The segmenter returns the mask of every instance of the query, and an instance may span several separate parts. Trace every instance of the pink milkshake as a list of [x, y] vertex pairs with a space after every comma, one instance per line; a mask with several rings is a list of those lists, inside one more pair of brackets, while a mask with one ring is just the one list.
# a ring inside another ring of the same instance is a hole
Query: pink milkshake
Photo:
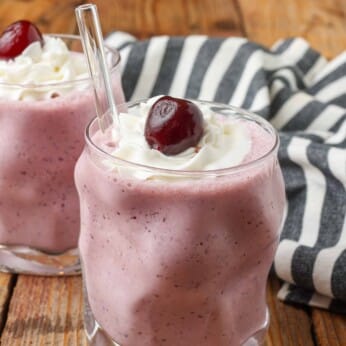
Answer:
[[146, 103], [134, 103], [129, 106], [129, 114], [120, 115], [122, 137], [118, 140], [109, 132], [101, 135], [95, 120], [87, 128], [87, 145], [76, 166], [75, 179], [81, 202], [81, 232], [79, 245], [82, 262], [86, 301], [85, 324], [87, 335], [92, 345], [149, 346], [193, 346], [224, 346], [257, 345], [262, 342], [268, 323], [268, 314], [265, 298], [266, 279], [276, 250], [285, 202], [283, 179], [277, 159], [278, 137], [271, 126], [259, 117], [226, 105], [195, 101], [204, 115], [204, 133], [197, 145], [176, 155], [165, 155], [145, 146], [145, 141], [140, 136], [144, 122], [135, 118], [145, 117], [154, 102], [150, 100]]
[[[77, 246], [80, 225], [78, 196], [74, 184], [73, 175], [74, 165], [84, 146], [84, 128], [94, 115], [94, 100], [85, 60], [78, 36], [56, 35], [44, 37], [44, 43], [41, 47], [38, 41], [27, 47], [23, 53], [10, 61], [0, 59], [0, 69], [5, 77], [0, 79], [0, 269], [5, 271], [46, 275], [77, 274], [80, 270]], [[119, 57], [118, 52], [107, 50], [117, 102], [124, 102], [120, 84]]]

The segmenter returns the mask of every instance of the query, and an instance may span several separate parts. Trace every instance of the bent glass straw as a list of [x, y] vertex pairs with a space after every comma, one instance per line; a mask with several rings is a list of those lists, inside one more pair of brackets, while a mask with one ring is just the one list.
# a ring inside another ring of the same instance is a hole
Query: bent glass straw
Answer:
[[75, 10], [76, 17], [82, 41], [83, 49], [87, 59], [90, 77], [91, 77], [94, 91], [96, 112], [99, 120], [99, 125], [102, 132], [103, 132], [114, 122], [119, 133], [119, 118], [113, 95], [110, 75], [106, 61], [103, 43], [103, 39], [100, 22], [96, 5], [92, 4], [86, 4], [77, 7]]

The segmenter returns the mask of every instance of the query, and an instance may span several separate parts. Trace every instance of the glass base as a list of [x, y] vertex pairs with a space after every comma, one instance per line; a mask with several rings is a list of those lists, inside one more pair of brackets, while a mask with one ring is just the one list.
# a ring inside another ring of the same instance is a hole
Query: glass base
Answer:
[[76, 275], [81, 273], [80, 263], [78, 249], [72, 249], [62, 253], [54, 254], [48, 253], [23, 246], [10, 246], [0, 245], [0, 271], [5, 272], [23, 274], [28, 274], [50, 276], [55, 276]]
[[[85, 293], [85, 287], [84, 290], [84, 326], [87, 338], [90, 346], [121, 346], [109, 336], [105, 330], [101, 327], [95, 319], [88, 303], [88, 300]], [[226, 345], [229, 346], [260, 346], [264, 345], [265, 338], [269, 324], [269, 313], [267, 308], [266, 314], [266, 318], [261, 328], [248, 339], [240, 345]], [[139, 345], [133, 345], [136, 346], [141, 346]]]

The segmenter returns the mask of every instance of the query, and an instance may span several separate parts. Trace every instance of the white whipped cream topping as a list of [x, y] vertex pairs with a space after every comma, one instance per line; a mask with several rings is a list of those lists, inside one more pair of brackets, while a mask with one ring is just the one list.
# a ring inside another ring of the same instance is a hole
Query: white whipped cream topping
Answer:
[[[233, 119], [229, 120], [223, 116], [216, 114], [206, 105], [198, 105], [201, 110], [204, 117], [204, 134], [198, 145], [198, 151], [195, 147], [191, 147], [176, 155], [169, 156], [149, 147], [144, 136], [144, 130], [146, 118], [150, 108], [157, 99], [156, 97], [149, 100], [145, 103], [141, 103], [137, 114], [120, 113], [120, 141], [117, 140], [117, 133], [114, 129], [113, 137], [118, 144], [112, 153], [116, 157], [129, 161], [153, 167], [176, 170], [198, 170], [202, 171], [228, 168], [240, 164], [251, 149], [251, 137], [242, 121]], [[154, 178], [153, 173], [143, 171], [139, 169], [126, 172], [142, 179]], [[106, 164], [111, 166], [111, 161]]]
[[[86, 83], [61, 83], [89, 77], [86, 61], [83, 54], [70, 51], [62, 39], [50, 36], [44, 36], [44, 42], [43, 46], [38, 42], [34, 42], [27, 47], [20, 55], [13, 59], [9, 60], [0, 60], [0, 98], [4, 98], [12, 100], [40, 100], [67, 94], [73, 89], [78, 88], [82, 89], [86, 87]], [[34, 87], [28, 88], [11, 87], [8, 85], [1, 85], [1, 83], [18, 84], [30, 84]], [[46, 86], [41, 86], [45, 84], [51, 84]], [[54, 86], [50, 85], [54, 82]]]

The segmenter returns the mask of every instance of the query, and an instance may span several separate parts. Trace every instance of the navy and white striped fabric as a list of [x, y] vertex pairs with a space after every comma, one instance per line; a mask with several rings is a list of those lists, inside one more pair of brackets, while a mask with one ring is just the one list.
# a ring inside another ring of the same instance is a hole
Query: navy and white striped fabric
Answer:
[[124, 92], [127, 100], [138, 99], [160, 94], [215, 101], [235, 105], [255, 112], [267, 119], [279, 130], [281, 141], [279, 156], [285, 180], [288, 202], [287, 214], [274, 265], [275, 272], [285, 283], [279, 293], [279, 298], [286, 301], [311, 305], [346, 313], [346, 93], [346, 52], [329, 62], [302, 39], [298, 38], [280, 41], [269, 50], [243, 38], [211, 38], [204, 36], [173, 37], [159, 36], [143, 41], [138, 41], [128, 33], [116, 32], [107, 38], [107, 43], [119, 49], [122, 55]]

